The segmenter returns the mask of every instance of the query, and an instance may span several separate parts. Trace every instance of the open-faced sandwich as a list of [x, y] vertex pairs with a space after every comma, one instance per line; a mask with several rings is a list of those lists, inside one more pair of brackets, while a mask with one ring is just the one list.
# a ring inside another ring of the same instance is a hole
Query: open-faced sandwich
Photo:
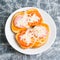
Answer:
[[15, 39], [17, 43], [18, 43], [20, 47], [25, 49], [30, 48], [37, 48], [42, 46], [47, 42], [49, 34], [49, 27], [45, 22], [44, 24], [43, 19], [40, 13], [36, 8], [31, 8], [33, 9], [29, 9], [25, 11], [22, 11], [15, 13], [13, 17], [12, 16], [11, 27], [12, 32], [16, 33], [15, 34]]

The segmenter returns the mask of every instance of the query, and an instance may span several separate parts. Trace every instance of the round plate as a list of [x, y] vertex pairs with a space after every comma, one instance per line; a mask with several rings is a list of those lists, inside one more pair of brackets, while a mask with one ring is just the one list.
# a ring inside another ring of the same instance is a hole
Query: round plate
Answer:
[[44, 11], [41, 9], [36, 8], [37, 9], [38, 9], [42, 17], [46, 24], [47, 22], [48, 26], [49, 24], [50, 32], [47, 43], [41, 47], [32, 49], [24, 49], [20, 48], [14, 38], [14, 34], [11, 30], [10, 26], [12, 18], [12, 17], [15, 13], [19, 11], [23, 11], [27, 10], [31, 8], [35, 8], [35, 7], [24, 7], [26, 8], [22, 8], [17, 10], [11, 14], [8, 18], [6, 22], [5, 29], [5, 34], [8, 41], [11, 46], [18, 51], [25, 54], [32, 55], [41, 53], [45, 51], [50, 48], [54, 41], [55, 41], [56, 35], [56, 26], [53, 19], [52, 19], [50, 15], [49, 15]]

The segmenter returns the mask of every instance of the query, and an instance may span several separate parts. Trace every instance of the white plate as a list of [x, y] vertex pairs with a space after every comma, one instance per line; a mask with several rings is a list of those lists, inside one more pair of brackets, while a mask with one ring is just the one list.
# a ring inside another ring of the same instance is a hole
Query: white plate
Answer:
[[54, 41], [55, 41], [56, 35], [56, 26], [53, 19], [52, 19], [50, 15], [49, 15], [44, 11], [41, 9], [36, 8], [37, 9], [38, 9], [46, 24], [47, 23], [49, 25], [50, 31], [49, 37], [47, 42], [44, 46], [34, 49], [25, 49], [25, 50], [19, 47], [17, 43], [14, 38], [14, 34], [11, 30], [10, 26], [12, 17], [15, 13], [19, 11], [23, 11], [27, 10], [31, 8], [35, 8], [35, 7], [24, 7], [26, 8], [22, 8], [17, 10], [11, 14], [8, 18], [6, 22], [5, 29], [5, 34], [8, 41], [11, 46], [18, 51], [25, 54], [32, 55], [41, 53], [45, 51], [50, 48]]

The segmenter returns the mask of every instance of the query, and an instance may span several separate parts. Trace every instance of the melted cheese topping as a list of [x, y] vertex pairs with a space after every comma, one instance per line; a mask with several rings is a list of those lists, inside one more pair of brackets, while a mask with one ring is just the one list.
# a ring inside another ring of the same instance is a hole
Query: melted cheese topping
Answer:
[[34, 33], [38, 38], [41, 37], [46, 37], [47, 33], [47, 31], [45, 27], [41, 26], [35, 26], [34, 29]]
[[19, 27], [29, 27], [27, 22], [28, 22], [27, 14], [23, 14], [25, 15], [21, 18], [19, 18], [17, 17], [16, 21], [17, 19], [16, 23], [16, 26]]
[[29, 26], [28, 27], [28, 22], [32, 22], [30, 23], [38, 21], [39, 19], [38, 15], [37, 17], [35, 13], [34, 15], [30, 17], [25, 13], [24, 16], [20, 17], [22, 16], [18, 16], [16, 19], [16, 24], [14, 24], [18, 27], [24, 27], [28, 28]]
[[20, 36], [21, 40], [25, 40], [28, 46], [31, 42], [31, 38], [33, 37], [34, 39], [34, 33], [32, 32], [33, 30], [32, 29], [28, 29], [24, 35]]
[[37, 17], [36, 14], [35, 14], [29, 18], [28, 22], [37, 22], [39, 19], [38, 15]]
[[38, 38], [43, 37], [43, 38], [46, 37], [47, 33], [47, 31], [45, 27], [41, 26], [35, 26], [32, 30], [31, 28], [26, 31], [26, 33], [21, 36], [20, 35], [21, 40], [25, 40], [25, 41], [27, 44], [28, 46], [31, 42], [31, 38], [35, 38], [34, 39], [35, 42]]

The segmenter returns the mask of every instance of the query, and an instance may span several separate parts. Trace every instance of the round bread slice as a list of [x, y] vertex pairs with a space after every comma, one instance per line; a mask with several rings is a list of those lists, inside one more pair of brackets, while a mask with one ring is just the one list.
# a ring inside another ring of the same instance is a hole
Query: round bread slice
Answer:
[[[42, 17], [40, 13], [36, 8], [33, 8], [26, 11], [26, 13], [29, 14], [27, 15], [31, 17], [33, 21], [33, 22], [29, 22], [29, 26], [34, 26], [39, 25], [42, 21], [43, 23], [43, 21]], [[32, 17], [32, 16], [33, 16], [34, 17]], [[34, 19], [35, 20], [33, 20], [33, 19]]]
[[[31, 48], [34, 44], [35, 42], [34, 37], [31, 36], [29, 32], [27, 35], [26, 31], [22, 31], [24, 32], [18, 33], [16, 35], [16, 40], [19, 46], [24, 49]], [[30, 30], [30, 32], [31, 32], [31, 31]], [[28, 39], [28, 40], [27, 41], [27, 39]]]
[[[35, 35], [37, 39], [35, 43], [32, 48], [37, 48], [42, 46], [47, 42], [49, 34], [49, 26], [47, 24], [43, 23], [40, 25], [33, 28], [37, 30], [33, 31], [35, 32]], [[40, 27], [40, 28], [39, 29], [39, 27]]]
[[[22, 16], [24, 15], [24, 12], [23, 11], [15, 13], [14, 16], [12, 17], [12, 21], [11, 21], [11, 29], [14, 33], [17, 33], [26, 30], [26, 28], [22, 26], [22, 27], [19, 27], [19, 25], [17, 26], [16, 22], [21, 18], [22, 18]], [[19, 23], [19, 24], [21, 24]], [[19, 19], [18, 19], [19, 18]]]

